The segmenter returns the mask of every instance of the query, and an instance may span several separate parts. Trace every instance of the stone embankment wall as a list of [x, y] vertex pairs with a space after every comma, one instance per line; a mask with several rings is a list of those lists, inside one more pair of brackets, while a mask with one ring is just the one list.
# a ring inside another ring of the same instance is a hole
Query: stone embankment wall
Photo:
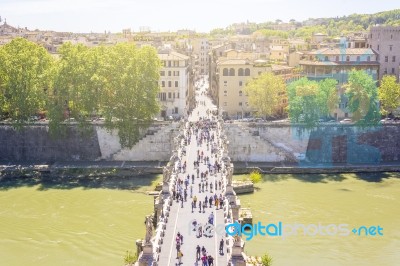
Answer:
[[92, 132], [85, 134], [80, 133], [76, 126], [72, 125], [67, 128], [65, 137], [54, 139], [49, 135], [47, 125], [33, 125], [18, 131], [7, 125], [0, 126], [0, 161], [5, 162], [22, 162], [45, 163], [52, 163], [58, 161], [95, 161], [99, 160], [118, 161], [167, 161], [171, 155], [172, 147], [172, 140], [176, 135], [178, 123], [163, 123], [153, 125], [143, 133], [141, 139], [136, 143], [132, 149], [123, 149], [119, 142], [119, 138], [116, 131], [109, 132], [101, 125], [95, 125]]
[[229, 154], [233, 161], [242, 162], [288, 162], [311, 163], [315, 164], [322, 163], [359, 163], [400, 162], [400, 124], [388, 124], [371, 127], [361, 127], [353, 125], [332, 124], [328, 124], [310, 129], [300, 125], [266, 123], [254, 123], [237, 122], [225, 124], [227, 135], [229, 142]]

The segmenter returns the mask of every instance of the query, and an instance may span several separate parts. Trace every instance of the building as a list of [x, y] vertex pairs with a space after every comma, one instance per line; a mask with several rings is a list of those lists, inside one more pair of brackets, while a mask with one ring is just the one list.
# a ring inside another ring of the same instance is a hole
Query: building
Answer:
[[208, 39], [197, 39], [193, 40], [193, 53], [197, 55], [198, 57], [198, 73], [201, 75], [208, 75], [209, 67], [209, 53], [211, 50], [211, 46], [209, 43]]
[[[265, 72], [272, 72], [277, 75], [281, 75], [286, 82], [292, 81], [294, 77], [293, 72], [293, 68], [287, 66], [275, 65], [269, 64], [267, 60], [257, 59], [256, 60], [239, 58], [233, 58], [223, 57], [218, 60], [217, 67], [218, 93], [218, 101], [219, 113], [221, 116], [237, 119], [254, 116], [255, 111], [248, 103], [248, 99], [245, 90], [246, 83], [250, 80]], [[281, 113], [287, 103], [286, 96], [282, 95], [282, 104]]]
[[399, 81], [400, 55], [400, 27], [384, 26], [380, 26], [378, 27], [372, 27], [369, 34], [368, 38], [368, 42], [367, 46], [372, 49], [379, 54], [378, 60], [380, 64], [379, 79], [380, 79], [385, 75], [395, 75]]
[[170, 116], [177, 118], [187, 115], [189, 104], [193, 89], [191, 77], [191, 67], [189, 57], [185, 55], [172, 51], [168, 51], [166, 52], [159, 52], [158, 55], [162, 63], [162, 68], [160, 72], [160, 78], [159, 82], [160, 86], [159, 100], [161, 108], [160, 117], [165, 118]]
[[[378, 58], [378, 54], [369, 48], [346, 49], [345, 43], [341, 48], [326, 48], [311, 52], [305, 53], [299, 64], [302, 70], [302, 75], [311, 80], [319, 81], [327, 78], [331, 78], [338, 81], [338, 89], [340, 96], [345, 92], [341, 89], [342, 85], [348, 81], [348, 75], [351, 70], [364, 70], [372, 76], [374, 80], [378, 80], [379, 65]], [[348, 117], [350, 116], [349, 111], [346, 109], [347, 105], [347, 100], [345, 97], [341, 97], [341, 102], [335, 112], [330, 115], [336, 119]]]

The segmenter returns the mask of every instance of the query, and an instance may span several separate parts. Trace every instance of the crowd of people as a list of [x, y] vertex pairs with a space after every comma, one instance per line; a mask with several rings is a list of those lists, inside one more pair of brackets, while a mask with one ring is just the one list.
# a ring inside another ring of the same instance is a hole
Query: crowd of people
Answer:
[[[193, 218], [193, 228], [197, 239], [199, 240], [203, 237], [212, 237], [206, 233], [206, 226], [215, 224], [216, 217], [215, 215], [216, 211], [223, 208], [225, 203], [225, 199], [223, 191], [224, 187], [224, 181], [221, 174], [222, 166], [218, 156], [220, 148], [219, 133], [217, 129], [217, 119], [208, 108], [203, 116], [200, 116], [201, 110], [195, 110], [192, 115], [198, 115], [196, 121], [186, 122], [184, 133], [183, 146], [179, 155], [179, 160], [176, 165], [176, 169], [178, 173], [177, 181], [172, 191], [173, 200], [180, 205], [180, 208], [184, 208], [186, 202], [190, 201], [191, 211], [194, 217], [200, 217], [194, 213], [205, 214], [204, 223]], [[204, 246], [196, 245], [195, 265], [209, 266], [213, 266], [215, 259], [212, 253], [208, 251]], [[182, 233], [178, 232], [176, 238], [177, 264], [182, 264], [183, 251], [182, 253], [183, 237]], [[219, 245], [219, 255], [223, 255], [224, 240], [220, 238]], [[206, 106], [206, 100], [199, 100], [196, 106]], [[187, 152], [191, 144], [192, 156], [188, 156]], [[204, 95], [205, 91], [200, 93]], [[195, 146], [195, 151], [192, 150]]]

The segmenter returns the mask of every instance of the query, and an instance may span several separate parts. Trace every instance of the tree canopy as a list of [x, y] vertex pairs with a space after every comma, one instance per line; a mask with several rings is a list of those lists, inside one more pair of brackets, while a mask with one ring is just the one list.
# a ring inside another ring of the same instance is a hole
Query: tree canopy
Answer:
[[292, 122], [304, 122], [307, 126], [312, 126], [316, 125], [321, 117], [328, 117], [330, 114], [336, 107], [339, 101], [339, 99], [336, 87], [338, 81], [331, 79], [326, 79], [319, 82], [315, 81], [311, 81], [306, 78], [302, 78], [293, 82], [288, 87], [288, 92], [289, 104], [288, 106], [289, 116]]
[[381, 112], [383, 115], [387, 115], [394, 112], [396, 109], [400, 107], [400, 84], [396, 82], [396, 77], [392, 75], [385, 75], [382, 79], [378, 91], [378, 95], [381, 105]]
[[20, 127], [34, 115], [45, 108], [46, 96], [52, 85], [53, 72], [54, 68], [54, 61], [44, 48], [22, 38], [15, 38], [9, 43], [0, 48], [0, 84], [0, 110], [3, 117], [8, 117], [13, 121], [15, 126]]
[[52, 135], [57, 136], [62, 135], [66, 126], [65, 119], [74, 119], [83, 130], [91, 129], [91, 119], [96, 116], [104, 116], [107, 129], [118, 129], [122, 146], [132, 147], [139, 137], [140, 129], [147, 127], [159, 110], [157, 95], [159, 91], [158, 81], [161, 64], [155, 49], [151, 47], [136, 48], [134, 44], [118, 44], [114, 46], [106, 47], [101, 46], [92, 48], [81, 45], [63, 44], [59, 49], [59, 59], [55, 60], [43, 47], [18, 37], [8, 44], [0, 48], [0, 61], [4, 63], [0, 65], [0, 110], [3, 115], [15, 120], [15, 125], [22, 125], [28, 121], [30, 117], [41, 111], [46, 111], [49, 119], [49, 130]]
[[362, 70], [354, 70], [349, 73], [348, 83], [344, 85], [345, 89], [346, 89], [345, 94], [348, 99], [348, 108], [352, 115], [352, 120], [361, 125], [373, 124], [379, 121], [378, 98], [378, 93], [376, 83], [373, 79], [369, 74]]
[[257, 115], [262, 116], [271, 116], [279, 114], [282, 115], [281, 109], [283, 109], [283, 98], [286, 98], [286, 85], [282, 77], [274, 75], [272, 72], [265, 72], [255, 79], [252, 80], [246, 85], [245, 90], [248, 95], [249, 105], [257, 110]]

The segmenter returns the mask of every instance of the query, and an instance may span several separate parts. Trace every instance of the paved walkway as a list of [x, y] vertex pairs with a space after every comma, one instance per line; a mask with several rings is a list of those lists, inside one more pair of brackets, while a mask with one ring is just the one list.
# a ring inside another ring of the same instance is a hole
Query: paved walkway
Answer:
[[[190, 177], [190, 184], [188, 187], [188, 194], [187, 201], [183, 203], [183, 208], [180, 203], [174, 202], [172, 206], [167, 226], [163, 244], [160, 252], [159, 265], [167, 266], [174, 265], [178, 265], [176, 242], [176, 237], [178, 232], [183, 235], [183, 243], [180, 248], [183, 254], [181, 265], [202, 265], [201, 261], [196, 261], [196, 246], [204, 247], [207, 251], [207, 255], [211, 255], [214, 259], [214, 265], [220, 266], [227, 265], [226, 246], [224, 242], [224, 254], [219, 254], [219, 242], [223, 236], [214, 233], [209, 237], [204, 236], [198, 237], [197, 232], [193, 231], [192, 221], [195, 220], [203, 225], [207, 224], [209, 215], [213, 212], [214, 218], [214, 225], [220, 224], [224, 225], [223, 208], [217, 209], [214, 205], [210, 208], [209, 206], [200, 212], [197, 205], [192, 213], [190, 190], [191, 185], [193, 189], [193, 195], [199, 200], [203, 202], [205, 197], [209, 197], [216, 193], [219, 197], [222, 193], [222, 189], [215, 190], [215, 182], [221, 180], [221, 173], [214, 174], [208, 176], [208, 183], [213, 182], [213, 193], [210, 192], [210, 186], [203, 192], [199, 192], [199, 183], [201, 183], [201, 177], [197, 178], [197, 171], [194, 166], [193, 162], [197, 160], [197, 151], [203, 151], [204, 157], [209, 156], [212, 163], [214, 160], [211, 153], [211, 148], [207, 149], [207, 145], [204, 141], [199, 147], [196, 141], [196, 134], [192, 134], [189, 143], [185, 146], [186, 154], [182, 158], [182, 163], [186, 160], [187, 167], [185, 172], [178, 174], [178, 179], [184, 180], [189, 173]], [[187, 120], [194, 122], [199, 121], [200, 117], [212, 117], [207, 115], [207, 110], [212, 108], [211, 100], [201, 93], [206, 91], [208, 85], [206, 81], [201, 87], [201, 90], [196, 92], [196, 101], [199, 103]], [[207, 171], [207, 167], [204, 162], [200, 162], [199, 173]], [[215, 134], [215, 142], [218, 140], [215, 129], [209, 132]], [[192, 174], [194, 174], [194, 184], [192, 184]], [[204, 105], [199, 104], [204, 102]]]

